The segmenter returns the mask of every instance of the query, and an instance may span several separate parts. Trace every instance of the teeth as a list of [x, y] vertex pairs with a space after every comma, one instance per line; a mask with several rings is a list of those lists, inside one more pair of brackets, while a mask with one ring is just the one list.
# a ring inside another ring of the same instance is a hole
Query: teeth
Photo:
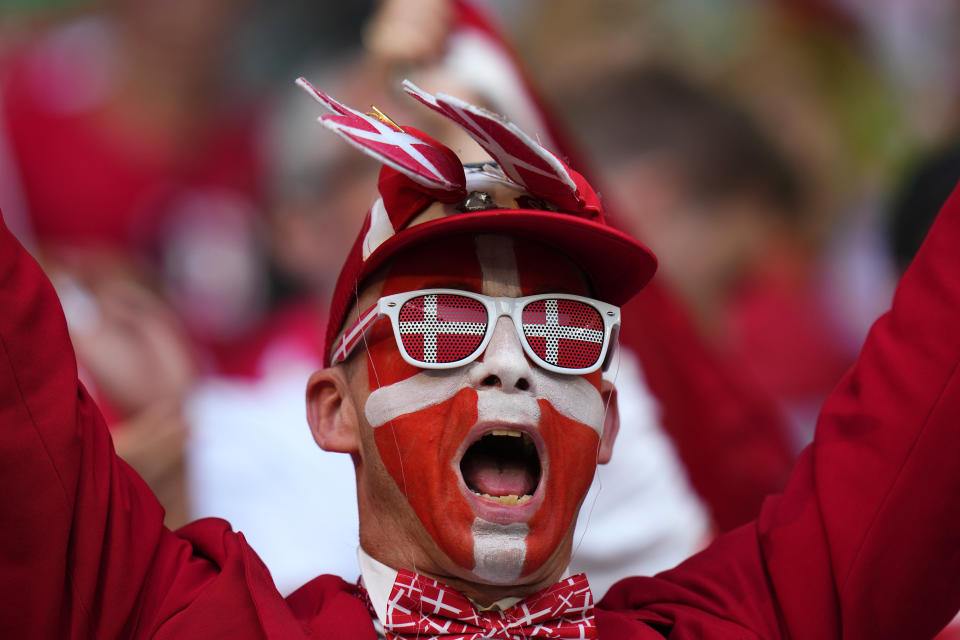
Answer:
[[523, 435], [520, 431], [507, 429], [495, 429], [490, 432], [491, 435], [498, 436], [523, 437], [521, 436]]
[[501, 496], [494, 496], [484, 493], [479, 493], [482, 497], [510, 506], [523, 504], [532, 498], [530, 494], [519, 496], [513, 494]]

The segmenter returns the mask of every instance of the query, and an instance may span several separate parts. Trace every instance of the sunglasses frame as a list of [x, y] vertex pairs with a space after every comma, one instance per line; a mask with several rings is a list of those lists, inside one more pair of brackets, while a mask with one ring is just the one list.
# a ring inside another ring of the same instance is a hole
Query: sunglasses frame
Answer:
[[[606, 370], [613, 352], [610, 348], [611, 344], [616, 345], [620, 324], [620, 308], [588, 297], [562, 293], [551, 293], [522, 297], [492, 297], [464, 290], [439, 288], [410, 291], [382, 297], [371, 307], [338, 339], [333, 348], [332, 366], [344, 361], [362, 341], [363, 336], [381, 318], [386, 317], [390, 319], [395, 341], [401, 355], [406, 362], [420, 369], [450, 369], [464, 366], [480, 357], [486, 350], [500, 317], [507, 316], [511, 318], [523, 349], [527, 356], [540, 367], [555, 373], [574, 375], [584, 375], [601, 369]], [[447, 363], [432, 363], [419, 361], [411, 357], [404, 346], [399, 324], [400, 311], [405, 303], [417, 297], [443, 294], [459, 295], [479, 302], [487, 309], [488, 319], [486, 331], [480, 344], [467, 358]], [[530, 303], [546, 299], [569, 300], [581, 302], [593, 307], [604, 321], [604, 339], [597, 362], [589, 367], [576, 369], [560, 367], [545, 360], [535, 353], [524, 335], [522, 325], [522, 311]]]

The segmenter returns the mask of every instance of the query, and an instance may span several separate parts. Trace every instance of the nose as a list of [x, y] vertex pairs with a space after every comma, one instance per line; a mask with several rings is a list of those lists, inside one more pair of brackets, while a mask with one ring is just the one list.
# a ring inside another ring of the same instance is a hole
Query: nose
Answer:
[[473, 370], [470, 375], [472, 385], [478, 389], [483, 388], [496, 387], [505, 392], [532, 391], [533, 372], [531, 364], [523, 350], [513, 322], [508, 317], [500, 317], [497, 321], [493, 334], [481, 360]]

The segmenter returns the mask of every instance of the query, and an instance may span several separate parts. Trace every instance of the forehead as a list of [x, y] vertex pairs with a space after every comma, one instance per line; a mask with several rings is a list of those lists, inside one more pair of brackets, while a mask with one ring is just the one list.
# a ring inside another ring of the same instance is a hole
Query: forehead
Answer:
[[590, 296], [591, 292], [587, 277], [572, 261], [559, 251], [527, 239], [492, 235], [462, 235], [423, 244], [399, 254], [390, 262], [385, 270], [381, 295], [426, 288], [458, 288], [488, 295], [517, 297], [542, 293], [559, 292]]

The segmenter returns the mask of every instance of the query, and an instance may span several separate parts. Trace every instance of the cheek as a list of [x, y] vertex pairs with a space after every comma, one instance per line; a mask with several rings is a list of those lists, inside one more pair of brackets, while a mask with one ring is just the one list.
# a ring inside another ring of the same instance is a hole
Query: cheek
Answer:
[[402, 357], [396, 343], [390, 321], [384, 318], [377, 322], [374, 328], [367, 333], [368, 381], [370, 390], [375, 390], [395, 383], [417, 374], [421, 370], [407, 363]]
[[560, 414], [547, 401], [541, 400], [540, 405], [542, 418], [540, 427], [550, 458], [543, 504], [531, 518], [524, 573], [530, 573], [545, 563], [557, 548], [576, 519], [581, 502], [592, 482], [596, 468], [596, 460], [599, 438], [595, 430]]
[[465, 433], [477, 421], [477, 393], [471, 389], [463, 389], [452, 398], [423, 410], [403, 415], [375, 429], [374, 436], [376, 445], [384, 465], [430, 535], [447, 554], [460, 566], [469, 569], [473, 566], [473, 542], [469, 532], [474, 516], [459, 488], [458, 475], [453, 468], [452, 461]]

